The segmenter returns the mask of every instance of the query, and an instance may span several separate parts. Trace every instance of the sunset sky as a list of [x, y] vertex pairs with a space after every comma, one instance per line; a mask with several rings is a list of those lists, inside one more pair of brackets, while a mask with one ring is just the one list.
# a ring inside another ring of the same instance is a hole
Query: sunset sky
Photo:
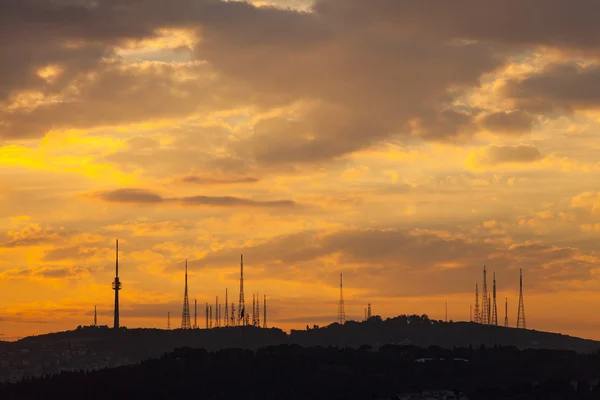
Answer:
[[229, 300], [238, 303], [240, 254], [244, 253], [246, 305], [252, 302], [252, 292], [268, 295], [269, 325], [289, 329], [336, 321], [340, 271], [344, 273], [347, 318], [362, 319], [367, 302], [382, 317], [417, 313], [443, 320], [446, 300], [450, 320], [467, 320], [484, 264], [497, 276], [500, 321], [504, 321], [504, 299], [508, 297], [510, 326], [516, 326], [519, 268], [523, 268], [527, 328], [600, 339], [600, 23], [599, 0], [262, 0], [251, 3], [211, 0], [1, 0], [0, 11], [0, 341], [93, 323], [93, 307], [97, 304], [100, 324], [112, 324], [115, 238], [120, 242], [121, 324], [130, 327], [166, 327], [169, 311], [172, 326], [180, 326], [185, 262], [188, 258], [190, 299], [199, 301], [199, 325], [204, 326], [204, 304], [229, 291]]

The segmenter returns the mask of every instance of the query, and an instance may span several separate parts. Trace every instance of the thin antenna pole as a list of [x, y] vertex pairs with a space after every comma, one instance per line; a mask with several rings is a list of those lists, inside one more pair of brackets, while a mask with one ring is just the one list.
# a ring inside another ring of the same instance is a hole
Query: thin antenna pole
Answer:
[[122, 287], [118, 274], [119, 268], [118, 255], [119, 251], [118, 246], [118, 238], [116, 241], [116, 269], [115, 278], [112, 284], [112, 287], [115, 292], [114, 315], [114, 329], [120, 329], [119, 300], [119, 291]]
[[167, 330], [170, 330], [170, 312], [168, 312], [167, 328]]
[[95, 304], [94, 309], [94, 326], [97, 327], [97, 309]]
[[343, 293], [343, 277], [341, 272], [340, 274], [340, 297], [338, 311], [338, 322], [343, 325], [345, 322], [345, 311]]
[[505, 304], [505, 316], [504, 327], [508, 327], [508, 304], [507, 299], [506, 297]]
[[517, 328], [524, 329], [526, 329], [526, 323], [524, 307], [523, 290], [523, 284], [522, 269], [520, 269], [520, 289], [519, 298], [518, 311], [517, 324]]
[[197, 301], [198, 300], [194, 299], [194, 329], [196, 329], [198, 328], [197, 321]]
[[225, 305], [224, 324], [225, 326], [229, 326], [229, 321], [228, 302], [228, 290], [226, 287]]
[[184, 297], [182, 317], [181, 328], [184, 329], [191, 329], [190, 316], [189, 306], [188, 293], [188, 271], [187, 258], [185, 264], [185, 280]]
[[238, 309], [239, 315], [239, 325], [244, 325], [245, 317], [244, 285], [243, 284], [243, 255], [241, 255], [240, 262], [240, 284], [239, 305]]
[[263, 328], [267, 329], [267, 297], [265, 293], [264, 297], [263, 308], [264, 306], [263, 313]]

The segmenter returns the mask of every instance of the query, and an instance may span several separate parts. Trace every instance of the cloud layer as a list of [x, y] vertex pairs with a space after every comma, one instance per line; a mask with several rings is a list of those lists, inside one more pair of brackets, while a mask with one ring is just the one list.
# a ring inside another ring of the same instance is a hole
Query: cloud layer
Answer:
[[[213, 0], [148, 0], [130, 1], [36, 0], [0, 2], [0, 54], [7, 62], [0, 65], [0, 225], [0, 293], [6, 338], [74, 327], [89, 317], [94, 303], [108, 316], [114, 267], [114, 239], [120, 239], [124, 317], [128, 326], [164, 326], [163, 315], [180, 307], [185, 259], [190, 263], [190, 289], [200, 303], [212, 302], [228, 288], [230, 298], [237, 298], [239, 255], [245, 254], [248, 292], [268, 293], [272, 322], [287, 328], [334, 319], [340, 272], [344, 273], [349, 314], [361, 315], [365, 304], [372, 303], [378, 314], [427, 313], [438, 319], [447, 300], [456, 319], [466, 319], [483, 264], [496, 273], [501, 294], [515, 304], [519, 268], [525, 269], [528, 318], [533, 327], [598, 338], [588, 321], [598, 304], [600, 202], [597, 187], [600, 153], [598, 107], [600, 49], [597, 0], [456, 0], [452, 2], [413, 0], [340, 0], [244, 2]], [[564, 306], [576, 302], [586, 317], [575, 316]]]

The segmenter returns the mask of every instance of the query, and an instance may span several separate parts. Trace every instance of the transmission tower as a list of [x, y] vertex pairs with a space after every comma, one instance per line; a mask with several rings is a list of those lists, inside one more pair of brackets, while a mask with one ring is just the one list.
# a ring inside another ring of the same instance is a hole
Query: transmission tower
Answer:
[[517, 328], [526, 329], [526, 323], [524, 306], [523, 291], [523, 286], [522, 269], [520, 269], [520, 291], [519, 298], [518, 309]]
[[263, 306], [263, 328], [267, 329], [267, 298], [265, 293], [264, 297]]
[[367, 319], [370, 319], [372, 315], [371, 308], [371, 303], [368, 303], [367, 314]]
[[215, 309], [215, 327], [219, 327], [219, 309], [218, 296], [216, 296]]
[[231, 326], [235, 326], [235, 318], [236, 320], [235, 313], [235, 308], [234, 303], [231, 303], [231, 313], [230, 320]]
[[112, 287], [115, 292], [114, 318], [114, 329], [119, 329], [120, 325], [119, 316], [119, 291], [122, 287], [119, 279], [118, 272], [118, 240], [116, 240], [116, 271], [115, 278], [112, 284]]
[[252, 325], [255, 326], [256, 326], [256, 308], [255, 293], [253, 293], [252, 296]]
[[207, 301], [206, 304], [206, 312], [205, 317], [206, 329], [209, 329], [209, 306]]
[[187, 268], [187, 258], [185, 264], [185, 283], [184, 296], [183, 309], [182, 316], [181, 329], [191, 329], [190, 315], [188, 295], [188, 291]]
[[229, 326], [229, 322], [228, 303], [228, 289], [226, 288], [225, 304], [224, 317], [224, 326]]
[[256, 297], [256, 326], [259, 327], [260, 327], [260, 307], [259, 292], [257, 292]]
[[508, 310], [507, 299], [506, 297], [505, 304], [505, 314], [504, 327], [508, 327]]
[[197, 321], [197, 301], [198, 300], [194, 299], [194, 324], [193, 328], [196, 329], [198, 328]]
[[484, 324], [488, 324], [489, 322], [489, 314], [488, 297], [487, 284], [486, 267], [484, 264], [483, 277], [483, 281], [482, 302], [481, 323]]
[[212, 315], [213, 317], [212, 309], [212, 305], [210, 305], [209, 308], [209, 312], [210, 320], [209, 327], [212, 328], [213, 328], [213, 324]]
[[170, 312], [168, 312], [167, 326], [167, 330], [170, 330]]
[[488, 320], [487, 324], [489, 325], [491, 321], [491, 295], [488, 294], [488, 299], [487, 303], [488, 309]]
[[342, 273], [340, 273], [340, 297], [338, 311], [338, 322], [343, 325], [345, 322], [345, 312], [343, 294], [343, 280]]
[[239, 316], [239, 325], [244, 325], [245, 320], [245, 303], [244, 298], [243, 275], [243, 255], [241, 255], [240, 268], [240, 283], [239, 304], [238, 308]]
[[94, 307], [94, 326], [97, 327], [97, 313], [96, 304]]
[[495, 326], [499, 325], [498, 324], [497, 305], [496, 300], [496, 283], [495, 272], [494, 270], [493, 277], [493, 296], [492, 313], [491, 324]]
[[479, 298], [478, 285], [476, 282], [476, 297], [474, 313], [474, 322], [476, 323], [480, 323], [481, 321], [480, 317]]

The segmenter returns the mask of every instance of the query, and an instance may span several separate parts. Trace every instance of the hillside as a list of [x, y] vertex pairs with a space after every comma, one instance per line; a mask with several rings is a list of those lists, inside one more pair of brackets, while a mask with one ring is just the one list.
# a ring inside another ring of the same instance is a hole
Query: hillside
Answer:
[[600, 374], [600, 355], [579, 355], [574, 352], [553, 350], [518, 350], [513, 347], [444, 350], [438, 347], [423, 348], [387, 345], [374, 352], [367, 346], [360, 349], [306, 348], [295, 345], [268, 346], [255, 352], [247, 350], [231, 349], [210, 353], [204, 350], [184, 348], [155, 360], [148, 360], [139, 365], [89, 372], [73, 372], [12, 384], [0, 384], [0, 397], [4, 400], [31, 398], [94, 399], [114, 398], [115, 394], [156, 399], [177, 398], [190, 395], [200, 399], [390, 399], [401, 393], [433, 389], [463, 392], [470, 400], [487, 399], [596, 399], [600, 394], [600, 387], [594, 384]]
[[108, 328], [84, 327], [77, 330], [30, 337], [0, 345], [0, 357], [4, 368], [0, 368], [0, 381], [16, 381], [25, 377], [34, 377], [65, 370], [80, 369], [94, 369], [132, 364], [146, 359], [155, 358], [181, 347], [200, 348], [210, 351], [231, 348], [256, 350], [270, 345], [295, 344], [306, 347], [319, 346], [359, 347], [363, 345], [369, 345], [375, 348], [388, 344], [414, 345], [423, 347], [436, 346], [449, 349], [457, 346], [478, 348], [482, 346], [513, 346], [519, 349], [533, 348], [569, 350], [581, 353], [591, 353], [600, 349], [600, 342], [557, 334], [460, 322], [456, 323], [445, 323], [430, 320], [425, 316], [401, 316], [383, 321], [377, 316], [365, 322], [346, 322], [343, 326], [335, 323], [326, 327], [303, 330], [293, 330], [289, 335], [277, 328], [264, 329], [251, 326], [188, 330], [131, 329], [122, 328], [116, 331]]

